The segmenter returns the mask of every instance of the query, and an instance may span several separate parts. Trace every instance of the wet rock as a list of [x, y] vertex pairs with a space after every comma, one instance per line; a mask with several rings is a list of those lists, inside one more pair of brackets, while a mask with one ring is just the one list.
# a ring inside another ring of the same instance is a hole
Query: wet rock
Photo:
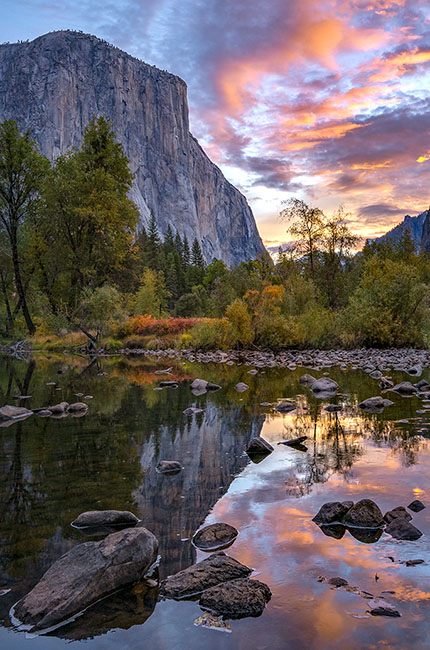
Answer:
[[238, 392], [244, 392], [249, 389], [249, 386], [247, 384], [243, 382], [238, 382], [240, 383], [236, 384], [235, 389]]
[[49, 417], [52, 415], [52, 411], [51, 411], [47, 409], [42, 409], [39, 411], [37, 411], [37, 416], [40, 417]]
[[183, 411], [183, 414], [188, 415], [186, 416], [197, 414], [203, 412], [203, 409], [195, 407], [189, 407]]
[[344, 502], [329, 502], [323, 505], [312, 520], [317, 524], [320, 525], [330, 524], [336, 522], [341, 522], [346, 514], [354, 505], [352, 501], [348, 501]]
[[347, 586], [349, 584], [348, 581], [340, 577], [332, 577], [327, 580], [328, 583], [336, 588]]
[[194, 391], [199, 391], [201, 390], [205, 392], [207, 391], [218, 390], [222, 387], [220, 386], [202, 379], [195, 379], [192, 383], [190, 388]]
[[413, 518], [412, 517], [406, 510], [403, 506], [399, 506], [387, 512], [384, 516], [384, 521], [388, 524], [396, 518], [401, 517], [409, 521]]
[[73, 521], [71, 525], [77, 528], [95, 527], [102, 526], [126, 526], [124, 525], [135, 526], [140, 520], [132, 513], [128, 511], [106, 510], [100, 511], [87, 511], [81, 514]]
[[340, 405], [330, 404], [326, 406], [324, 410], [328, 412], [338, 412], [342, 410], [342, 408]]
[[409, 381], [405, 381], [398, 384], [396, 384], [391, 390], [393, 391], [403, 395], [411, 395], [416, 393], [417, 391], [416, 387], [410, 382]]
[[138, 580], [157, 559], [158, 543], [154, 535], [144, 528], [133, 528], [114, 533], [99, 542], [85, 542], [74, 547], [52, 565], [37, 584], [15, 607], [14, 614], [21, 623], [28, 625], [34, 630], [41, 630], [58, 624], [83, 610], [96, 601], [122, 587]]
[[423, 369], [421, 365], [417, 364], [407, 369], [408, 375], [419, 376], [422, 374]]
[[345, 535], [346, 527], [340, 524], [329, 524], [327, 525], [320, 525], [320, 529], [325, 535], [336, 539], [340, 539]]
[[180, 472], [183, 468], [180, 462], [176, 461], [168, 460], [162, 460], [157, 464], [156, 471], [159, 473], [176, 473]]
[[324, 377], [317, 380], [311, 385], [311, 389], [313, 393], [319, 396], [320, 395], [326, 396], [335, 394], [339, 390], [339, 385], [333, 380], [328, 377]]
[[308, 439], [308, 436], [303, 436], [299, 437], [280, 442], [279, 444], [295, 447], [296, 446], [300, 446], [304, 441]]
[[255, 437], [249, 442], [246, 449], [246, 453], [251, 454], [256, 454], [260, 455], [265, 454], [269, 454], [274, 450], [273, 446], [261, 437]]
[[390, 524], [388, 524], [385, 530], [389, 534], [396, 539], [403, 540], [414, 541], [420, 538], [424, 534], [420, 531], [408, 521], [401, 517], [399, 517], [392, 520]]
[[369, 375], [371, 378], [376, 379], [380, 379], [382, 376], [382, 372], [378, 370], [375, 370], [371, 372], [370, 371]]
[[380, 396], [371, 397], [366, 399], [357, 405], [358, 407], [368, 412], [375, 412], [382, 411], [384, 408], [393, 404], [393, 402]]
[[426, 563], [421, 559], [415, 559], [413, 560], [408, 560], [404, 562], [405, 565], [409, 567], [411, 566], [415, 566]]
[[202, 592], [221, 583], [249, 576], [253, 570], [220, 551], [198, 563], [174, 575], [170, 576], [160, 584], [160, 595], [165, 598], [170, 598], [179, 599], [191, 596]]
[[18, 419], [27, 417], [33, 414], [33, 411], [23, 407], [19, 407], [11, 405], [6, 405], [0, 408], [0, 420]]
[[377, 542], [381, 537], [383, 532], [383, 528], [366, 528], [352, 527], [347, 529], [351, 536], [358, 541], [365, 544], [372, 544]]
[[200, 599], [199, 605], [204, 609], [229, 618], [238, 618], [261, 615], [267, 603], [271, 598], [271, 592], [268, 586], [260, 581], [247, 578], [243, 578], [223, 583], [208, 589], [203, 593]]
[[419, 500], [415, 500], [409, 504], [408, 507], [408, 508], [414, 512], [419, 512], [424, 509], [425, 509], [426, 506]]
[[53, 415], [60, 415], [64, 414], [67, 410], [69, 403], [67, 402], [61, 402], [61, 403], [47, 407], [48, 411], [49, 409]]
[[248, 374], [253, 375], [259, 374], [257, 373], [259, 372], [255, 369], [252, 369], [248, 371]]
[[382, 526], [384, 522], [382, 513], [376, 503], [369, 499], [363, 499], [356, 503], [346, 514], [343, 519], [343, 523], [347, 526], [355, 526], [369, 528], [376, 528]]
[[381, 377], [381, 381], [379, 383], [379, 387], [383, 389], [391, 388], [394, 386], [394, 382], [390, 379], [386, 377], [382, 376], [384, 377]]
[[164, 380], [160, 382], [159, 383], [159, 387], [164, 388], [178, 388], [179, 384], [177, 381], [171, 380]]
[[311, 386], [317, 381], [316, 378], [309, 374], [305, 374], [299, 378], [299, 383], [306, 386]]
[[284, 400], [275, 407], [275, 410], [282, 413], [283, 412], [288, 412], [292, 411], [296, 409], [296, 404], [292, 402]]
[[390, 608], [382, 606], [369, 610], [371, 615], [374, 616], [397, 617], [400, 617], [401, 615], [397, 610]]
[[69, 405], [66, 410], [70, 413], [80, 412], [84, 411], [88, 411], [88, 405], [82, 402], [78, 402]]
[[225, 548], [231, 545], [238, 535], [237, 529], [230, 525], [225, 523], [214, 523], [216, 524], [209, 525], [197, 532], [193, 537], [192, 542], [198, 548], [205, 551], [213, 551]]

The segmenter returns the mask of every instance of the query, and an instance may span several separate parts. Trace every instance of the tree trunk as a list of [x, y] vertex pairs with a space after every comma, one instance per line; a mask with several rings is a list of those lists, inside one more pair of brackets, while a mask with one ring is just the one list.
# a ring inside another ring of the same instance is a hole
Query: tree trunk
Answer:
[[7, 319], [6, 336], [13, 331], [14, 322], [7, 293], [7, 289], [5, 279], [3, 273], [4, 272], [0, 272], [0, 276], [2, 291], [4, 296], [5, 308], [6, 306]]
[[17, 247], [16, 232], [11, 238], [12, 256], [15, 280], [15, 283], [19, 299], [21, 303], [22, 312], [24, 317], [29, 334], [32, 335], [35, 333], [36, 329], [31, 318], [26, 301], [25, 294], [21, 277], [20, 267], [18, 255], [18, 249]]

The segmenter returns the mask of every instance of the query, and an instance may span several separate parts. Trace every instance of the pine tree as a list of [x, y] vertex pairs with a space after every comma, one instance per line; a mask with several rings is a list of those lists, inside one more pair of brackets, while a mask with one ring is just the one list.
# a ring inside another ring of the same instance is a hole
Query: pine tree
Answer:
[[191, 259], [192, 265], [200, 269], [204, 269], [205, 265], [204, 259], [202, 253], [200, 245], [196, 237], [192, 246]]
[[166, 257], [169, 253], [173, 252], [173, 251], [175, 247], [175, 242], [170, 224], [169, 224], [167, 228], [166, 234], [164, 240], [164, 245]]
[[185, 234], [184, 233], [183, 242], [183, 261], [185, 269], [189, 266], [191, 258], [190, 248], [189, 245], [188, 240]]
[[147, 235], [146, 265], [155, 270], [160, 270], [160, 254], [161, 242], [155, 218], [153, 211], [151, 211], [151, 217]]

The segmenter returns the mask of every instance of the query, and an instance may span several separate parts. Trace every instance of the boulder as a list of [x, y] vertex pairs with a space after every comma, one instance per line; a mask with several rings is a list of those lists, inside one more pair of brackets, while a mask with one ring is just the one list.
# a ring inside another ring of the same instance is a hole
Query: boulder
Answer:
[[343, 502], [329, 502], [323, 505], [312, 520], [319, 525], [324, 525], [342, 521], [346, 514], [354, 505], [352, 501], [347, 501]]
[[351, 527], [347, 529], [349, 533], [353, 538], [362, 543], [367, 544], [371, 544], [375, 543], [379, 540], [382, 535], [383, 531], [383, 527], [377, 528], [369, 528]]
[[66, 402], [61, 402], [61, 403], [47, 407], [47, 410], [50, 410], [53, 415], [61, 415], [65, 413], [70, 403]]
[[52, 565], [32, 590], [15, 605], [14, 615], [21, 623], [30, 626], [32, 630], [41, 630], [57, 625], [83, 610], [96, 601], [124, 586], [139, 580], [156, 560], [158, 551], [158, 542], [154, 535], [144, 528], [134, 528], [112, 533], [100, 542], [85, 542], [74, 547]]
[[376, 503], [369, 499], [362, 499], [350, 508], [344, 517], [342, 523], [347, 526], [351, 526], [369, 528], [378, 528], [384, 524], [383, 515]]
[[23, 407], [12, 406], [10, 405], [6, 405], [0, 408], [0, 420], [18, 419], [27, 417], [33, 414], [33, 411]]
[[42, 409], [39, 411], [37, 411], [37, 416], [40, 417], [49, 417], [53, 414], [52, 413], [50, 410], [46, 409]]
[[247, 384], [243, 382], [238, 382], [240, 383], [236, 384], [235, 389], [238, 392], [244, 392], [249, 389], [249, 386]]
[[408, 508], [414, 512], [419, 512], [424, 509], [425, 509], [426, 506], [419, 500], [415, 500], [409, 504], [408, 507]]
[[390, 379], [382, 375], [381, 380], [379, 383], [379, 387], [383, 389], [391, 388], [394, 386], [394, 382]]
[[326, 406], [324, 410], [328, 412], [338, 412], [342, 410], [342, 406], [334, 404], [330, 404]]
[[382, 411], [385, 407], [393, 404], [393, 402], [380, 396], [371, 397], [366, 399], [358, 404], [358, 407], [368, 412], [378, 412]]
[[127, 526], [135, 526], [140, 520], [132, 513], [128, 511], [106, 510], [102, 510], [100, 511], [87, 511], [79, 515], [71, 524], [73, 527], [80, 528], [104, 526]]
[[411, 395], [416, 393], [417, 391], [416, 387], [410, 382], [408, 381], [397, 383], [391, 390], [403, 395]]
[[253, 570], [221, 551], [219, 551], [198, 563], [169, 577], [160, 584], [160, 595], [165, 598], [169, 598], [180, 599], [194, 595], [221, 583], [249, 576]]
[[299, 378], [299, 383], [306, 386], [311, 386], [317, 381], [316, 378], [309, 374], [305, 374]]
[[327, 536], [337, 539], [341, 539], [344, 535], [346, 531], [345, 525], [337, 524], [330, 524], [326, 525], [320, 525], [320, 530]]
[[407, 369], [407, 373], [410, 375], [416, 376], [420, 376], [422, 374], [423, 370], [422, 366], [418, 364], [415, 364]]
[[166, 460], [162, 460], [157, 464], [156, 471], [159, 473], [176, 473], [180, 472], [183, 468], [180, 462], [176, 461]]
[[200, 530], [193, 536], [192, 543], [198, 548], [204, 551], [212, 551], [221, 549], [231, 545], [238, 535], [237, 529], [230, 525], [225, 523], [214, 523], [216, 524], [209, 525]]
[[301, 436], [296, 438], [295, 438], [284, 441], [282, 441], [277, 444], [283, 444], [283, 445], [295, 447], [296, 446], [302, 445], [303, 442], [308, 439], [308, 436]]
[[195, 379], [192, 383], [190, 388], [194, 391], [200, 391], [200, 390], [204, 392], [213, 390], [217, 390], [221, 388], [221, 386], [215, 384], [202, 379]]
[[296, 404], [292, 402], [288, 401], [282, 401], [282, 402], [278, 404], [275, 408], [276, 411], [281, 412], [288, 412], [292, 411], [296, 409]]
[[387, 526], [385, 530], [386, 532], [396, 539], [403, 540], [413, 541], [418, 539], [424, 534], [403, 517], [397, 517], [390, 522]]
[[371, 378], [376, 379], [380, 379], [382, 376], [382, 372], [378, 370], [375, 370], [371, 372], [370, 371], [369, 375]]
[[334, 394], [339, 390], [339, 385], [333, 380], [328, 377], [322, 377], [314, 382], [311, 386], [312, 392], [317, 395], [323, 394], [324, 396], [327, 395]]
[[79, 412], [88, 411], [88, 405], [85, 403], [81, 402], [77, 402], [72, 404], [71, 404], [67, 407], [67, 411], [70, 413], [74, 413]]
[[399, 506], [387, 512], [384, 516], [384, 520], [387, 524], [391, 523], [392, 520], [396, 518], [401, 517], [409, 521], [413, 518], [412, 517], [406, 510], [403, 506]]
[[269, 454], [273, 451], [273, 447], [267, 441], [260, 437], [254, 437], [248, 444], [246, 451], [249, 454]]
[[243, 578], [223, 583], [208, 589], [203, 593], [200, 599], [199, 604], [201, 608], [225, 617], [232, 618], [238, 618], [261, 615], [264, 610], [266, 603], [271, 599], [271, 592], [268, 586], [260, 581], [247, 578]]
[[343, 587], [347, 586], [349, 584], [348, 581], [340, 577], [332, 577], [327, 580], [328, 584], [336, 588]]

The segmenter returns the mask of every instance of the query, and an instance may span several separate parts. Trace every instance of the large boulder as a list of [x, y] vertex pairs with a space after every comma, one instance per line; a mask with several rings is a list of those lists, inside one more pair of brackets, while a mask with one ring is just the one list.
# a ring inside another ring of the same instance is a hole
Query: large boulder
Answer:
[[78, 528], [96, 527], [103, 526], [135, 526], [140, 520], [132, 513], [128, 511], [106, 510], [100, 511], [87, 511], [81, 514], [72, 522], [71, 526]]
[[197, 394], [202, 394], [208, 391], [218, 390], [222, 387], [220, 386], [202, 379], [195, 379], [191, 384], [191, 388], [194, 394], [199, 395]]
[[23, 624], [30, 626], [32, 630], [41, 630], [57, 625], [83, 610], [96, 601], [124, 586], [139, 580], [148, 570], [157, 558], [158, 544], [156, 537], [144, 528], [135, 528], [113, 533], [100, 542], [87, 542], [77, 545], [55, 562], [31, 591], [15, 606], [14, 615]]
[[15, 419], [19, 419], [27, 417], [33, 414], [33, 411], [23, 407], [12, 406], [10, 405], [6, 405], [0, 408], [0, 421], [4, 420]]
[[343, 502], [329, 502], [323, 505], [312, 520], [319, 525], [324, 525], [334, 523], [340, 523], [346, 514], [352, 507], [354, 505], [352, 501], [347, 501]]
[[339, 385], [333, 380], [328, 377], [322, 377], [314, 382], [311, 386], [311, 389], [314, 394], [318, 396], [326, 396], [333, 395], [339, 390]]
[[248, 577], [253, 570], [221, 551], [219, 551], [198, 563], [169, 577], [160, 584], [160, 595], [165, 598], [180, 599], [194, 595], [221, 583], [240, 578]]
[[385, 530], [389, 534], [396, 539], [403, 540], [413, 541], [418, 539], [424, 534], [414, 526], [406, 519], [402, 517], [399, 517], [392, 520], [387, 526]]
[[347, 526], [370, 528], [378, 528], [384, 524], [383, 516], [381, 511], [376, 503], [369, 499], [362, 499], [350, 508], [344, 517], [342, 523]]
[[374, 396], [376, 397], [371, 397], [364, 400], [358, 404], [358, 407], [370, 413], [374, 413], [381, 412], [384, 408], [393, 404], [393, 402], [380, 396]]
[[260, 455], [265, 455], [270, 454], [273, 450], [273, 446], [264, 439], [260, 437], [255, 437], [249, 442], [246, 451], [249, 455], [253, 454]]
[[247, 578], [241, 578], [229, 582], [223, 583], [208, 589], [202, 594], [199, 604], [204, 609], [229, 618], [240, 618], [250, 616], [259, 616], [263, 611], [266, 604], [271, 599], [271, 592], [268, 586], [260, 581]]
[[416, 393], [417, 389], [412, 383], [408, 381], [404, 381], [397, 384], [391, 389], [393, 391], [403, 395], [411, 395]]
[[197, 532], [193, 537], [192, 541], [195, 546], [204, 551], [212, 551], [221, 549], [231, 545], [238, 535], [237, 529], [230, 525], [225, 523], [214, 523], [216, 524], [209, 525]]

